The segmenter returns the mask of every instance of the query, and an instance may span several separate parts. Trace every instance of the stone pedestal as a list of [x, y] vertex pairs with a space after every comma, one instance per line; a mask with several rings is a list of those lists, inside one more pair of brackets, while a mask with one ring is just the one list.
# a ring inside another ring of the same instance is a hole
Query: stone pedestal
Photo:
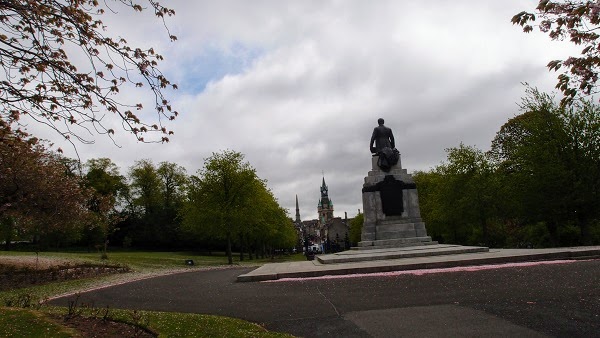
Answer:
[[361, 241], [356, 249], [374, 249], [421, 245], [436, 244], [427, 234], [424, 222], [421, 220], [417, 191], [412, 176], [402, 169], [400, 160], [388, 173], [383, 171], [377, 166], [378, 156], [372, 156], [372, 169], [364, 180], [362, 197], [363, 201], [364, 221], [361, 237]]

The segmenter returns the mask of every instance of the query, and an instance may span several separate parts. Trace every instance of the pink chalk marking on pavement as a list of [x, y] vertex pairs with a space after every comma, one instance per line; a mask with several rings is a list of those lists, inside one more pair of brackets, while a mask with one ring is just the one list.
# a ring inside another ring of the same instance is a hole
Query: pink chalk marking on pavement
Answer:
[[413, 275], [420, 276], [430, 274], [456, 272], [468, 272], [517, 267], [525, 267], [541, 265], [564, 264], [578, 262], [589, 261], [591, 260], [553, 260], [551, 261], [525, 262], [519, 263], [513, 263], [495, 264], [475, 266], [468, 266], [448, 268], [420, 269], [422, 270], [408, 270], [388, 272], [374, 273], [346, 274], [348, 275], [328, 275], [316, 277], [296, 278], [283, 278], [275, 280], [262, 281], [263, 283], [284, 282], [289, 282], [313, 280], [336, 279], [370, 277], [390, 277], [404, 275]]

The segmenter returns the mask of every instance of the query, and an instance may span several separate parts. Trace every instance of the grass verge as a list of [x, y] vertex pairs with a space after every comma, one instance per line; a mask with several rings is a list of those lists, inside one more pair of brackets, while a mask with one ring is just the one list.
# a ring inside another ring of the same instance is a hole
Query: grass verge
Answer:
[[[140, 316], [148, 323], [146, 327], [157, 333], [161, 337], [283, 337], [294, 337], [287, 334], [268, 331], [259, 325], [238, 319], [219, 316], [195, 314], [141, 311], [136, 314]], [[56, 320], [56, 315], [65, 313], [66, 309], [58, 307], [43, 307], [37, 310], [0, 307], [0, 337], [74, 337], [79, 335], [78, 331], [67, 326]], [[111, 312], [111, 319], [117, 321], [133, 324], [139, 324], [132, 321], [131, 311], [114, 309]]]
[[[207, 255], [191, 252], [163, 252], [141, 251], [116, 251], [108, 253], [108, 259], [101, 259], [101, 253], [79, 252], [38, 252], [40, 253], [30, 252], [5, 251], [0, 253], [0, 264], [3, 257], [11, 258], [20, 257], [61, 260], [76, 262], [98, 263], [129, 266], [134, 271], [146, 272], [151, 271], [185, 267], [186, 260], [194, 260], [194, 267], [210, 267], [227, 265], [227, 258], [224, 254], [219, 252], [212, 255]], [[266, 263], [305, 260], [305, 257], [301, 254], [296, 254], [292, 255], [283, 255], [270, 258], [257, 259], [240, 261], [239, 255], [234, 255], [234, 265], [245, 266], [258, 266]]]
[[71, 329], [53, 322], [42, 312], [25, 309], [9, 308], [0, 307], [0, 337], [73, 337], [77, 333]]

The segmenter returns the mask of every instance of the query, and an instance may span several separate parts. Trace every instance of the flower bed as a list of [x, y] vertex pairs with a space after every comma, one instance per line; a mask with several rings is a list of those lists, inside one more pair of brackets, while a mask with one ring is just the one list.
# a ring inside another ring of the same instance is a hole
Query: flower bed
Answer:
[[130, 272], [130, 268], [118, 265], [94, 264], [85, 262], [75, 262], [59, 259], [39, 258], [27, 256], [17, 256], [15, 257], [3, 257], [0, 260], [0, 291], [14, 289], [60, 281], [64, 281], [101, 276], [118, 273]]

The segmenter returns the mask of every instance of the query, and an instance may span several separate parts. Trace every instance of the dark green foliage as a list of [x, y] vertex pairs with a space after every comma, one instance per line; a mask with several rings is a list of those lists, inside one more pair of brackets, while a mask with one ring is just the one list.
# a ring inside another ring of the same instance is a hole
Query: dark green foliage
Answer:
[[88, 208], [93, 214], [89, 223], [83, 230], [81, 244], [88, 247], [88, 252], [95, 248], [102, 248], [104, 257], [106, 254], [106, 242], [109, 236], [116, 230], [115, 225], [120, 221], [121, 216], [117, 210], [117, 208], [129, 190], [124, 177], [120, 175], [118, 167], [109, 158], [89, 159], [85, 164], [86, 171], [84, 178], [85, 185], [92, 191], [88, 204]]
[[157, 166], [150, 160], [142, 160], [137, 162], [129, 169], [130, 187], [128, 200], [127, 215], [128, 219], [123, 224], [122, 238], [129, 237], [134, 246], [152, 248], [167, 248], [171, 249], [177, 247], [180, 240], [180, 221], [178, 214], [182, 207], [188, 182], [188, 178], [184, 168], [174, 163], [162, 162]]
[[350, 222], [349, 239], [351, 245], [357, 245], [357, 243], [361, 241], [361, 234], [364, 221], [364, 214], [360, 213]]
[[205, 161], [204, 168], [198, 171], [198, 176], [192, 176], [187, 201], [183, 210], [183, 225], [188, 235], [206, 243], [218, 240], [225, 241], [229, 264], [232, 264], [232, 246], [237, 245], [240, 250], [240, 260], [243, 260], [244, 252], [255, 253], [268, 251], [272, 254], [274, 249], [292, 248], [296, 242], [296, 235], [292, 222], [267, 187], [265, 181], [259, 179], [251, 165], [244, 161], [244, 156], [240, 153], [232, 151], [226, 151], [214, 154]]
[[494, 169], [486, 154], [478, 149], [461, 144], [458, 148], [447, 149], [448, 160], [434, 169], [431, 173], [416, 173], [415, 178], [419, 191], [422, 212], [426, 215], [429, 234], [438, 241], [471, 244], [490, 244], [489, 228], [493, 222], [494, 207], [490, 200], [495, 199], [496, 183], [492, 174]]
[[600, 215], [600, 108], [591, 102], [582, 100], [567, 108], [562, 107], [550, 96], [529, 87], [521, 106], [523, 113], [516, 116], [503, 125], [492, 142], [491, 151], [484, 152], [476, 148], [462, 145], [448, 149], [448, 160], [428, 172], [419, 172], [415, 176], [419, 189], [421, 210], [431, 236], [437, 241], [473, 245], [483, 244], [494, 247], [536, 247], [563, 246], [600, 243], [595, 233]]

